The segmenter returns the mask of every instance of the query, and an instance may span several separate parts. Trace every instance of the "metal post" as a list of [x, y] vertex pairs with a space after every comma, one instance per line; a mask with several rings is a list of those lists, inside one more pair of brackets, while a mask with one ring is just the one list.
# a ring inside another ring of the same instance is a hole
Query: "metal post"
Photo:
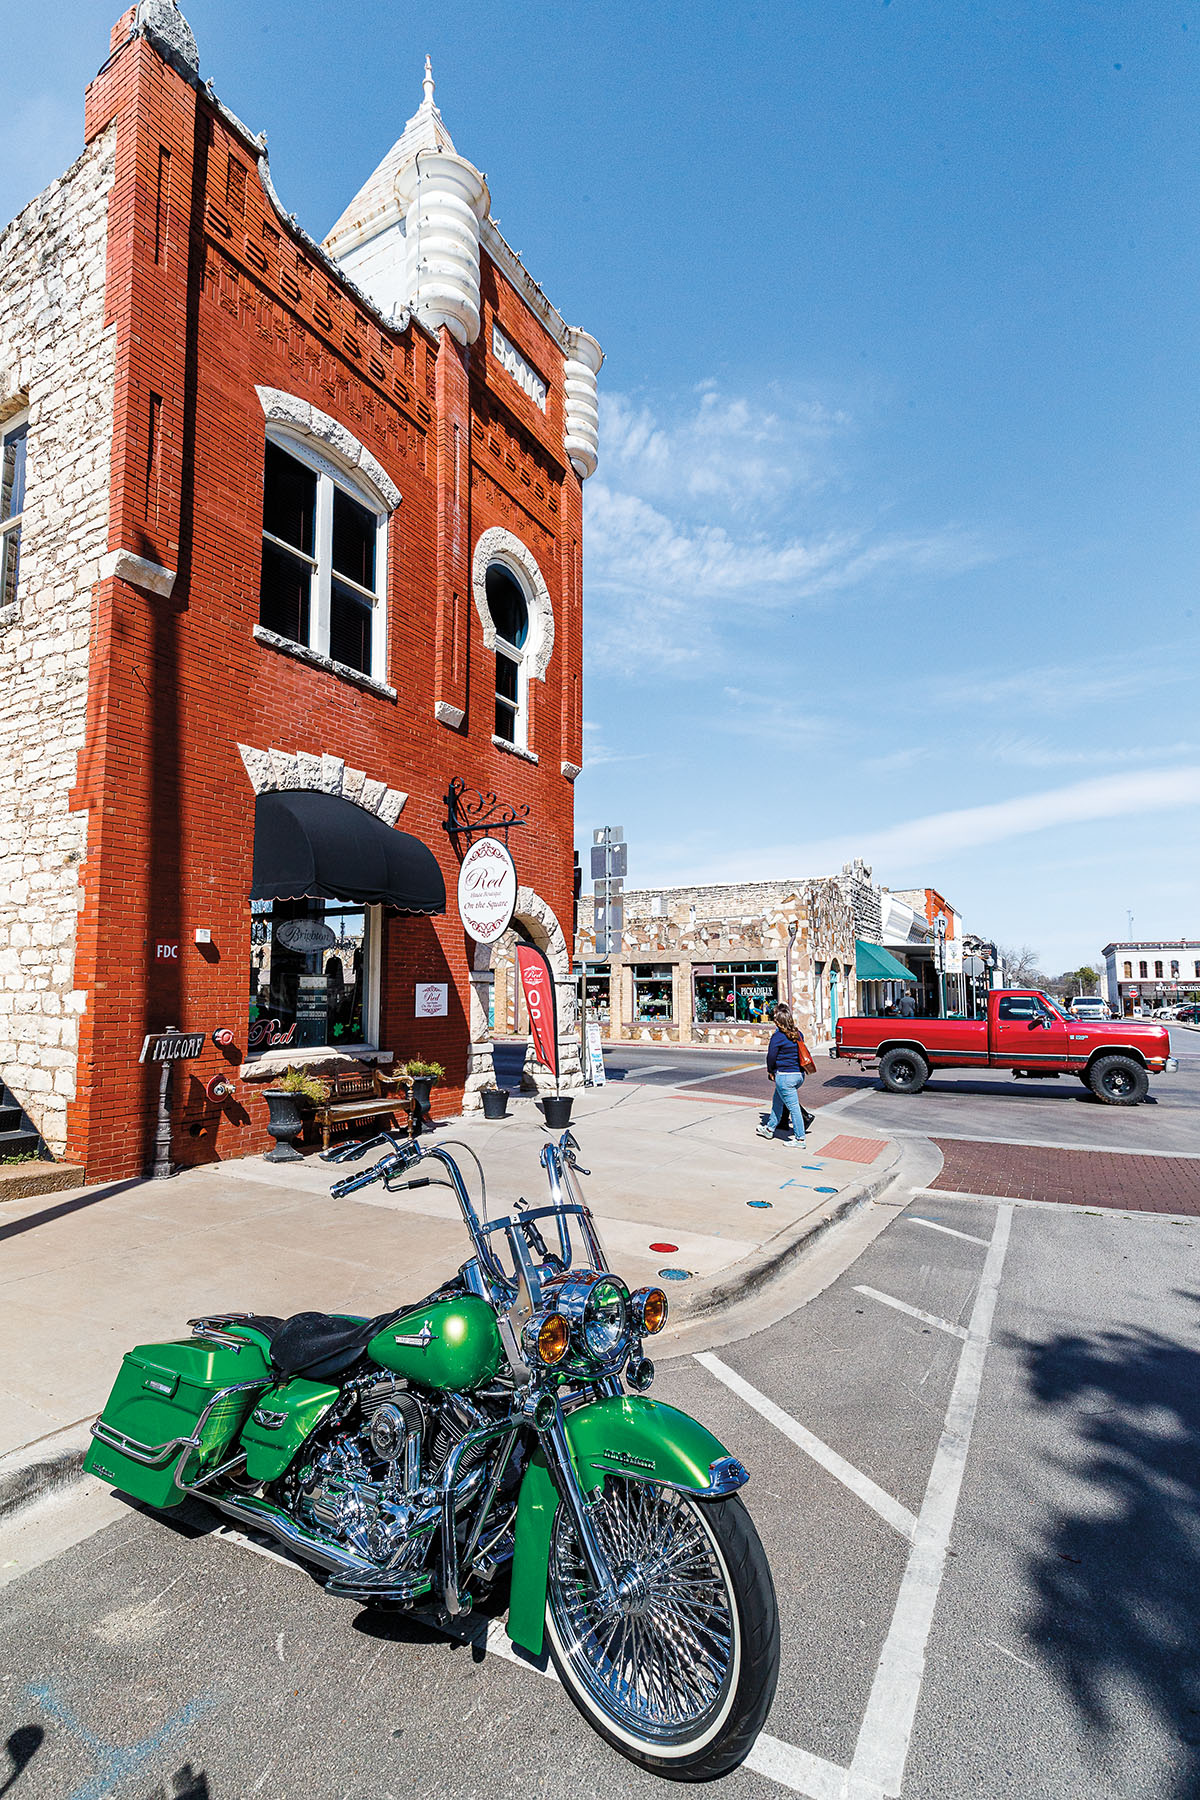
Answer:
[[[161, 1066], [155, 1138], [155, 1158], [152, 1170], [152, 1179], [164, 1179], [172, 1176], [170, 1102], [172, 1063], [165, 1060]], [[178, 1028], [174, 1026], [165, 1027], [164, 1035], [178, 1033]]]
[[786, 955], [786, 981], [787, 1003], [790, 1011], [793, 1005], [792, 951], [798, 928], [798, 920], [792, 919], [788, 925], [788, 937]]

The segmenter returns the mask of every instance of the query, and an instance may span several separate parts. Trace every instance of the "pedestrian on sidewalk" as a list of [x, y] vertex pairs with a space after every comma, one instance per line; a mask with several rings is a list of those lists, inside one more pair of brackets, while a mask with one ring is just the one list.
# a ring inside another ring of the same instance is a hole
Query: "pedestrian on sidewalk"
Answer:
[[799, 1094], [805, 1079], [805, 1065], [812, 1066], [811, 1054], [788, 1006], [780, 1002], [771, 1014], [775, 1027], [767, 1050], [767, 1073], [774, 1079], [775, 1087], [771, 1111], [767, 1121], [755, 1128], [758, 1136], [771, 1140], [782, 1121], [785, 1110], [790, 1113], [793, 1124], [793, 1145], [802, 1148], [806, 1142], [806, 1127], [814, 1118], [801, 1106]]

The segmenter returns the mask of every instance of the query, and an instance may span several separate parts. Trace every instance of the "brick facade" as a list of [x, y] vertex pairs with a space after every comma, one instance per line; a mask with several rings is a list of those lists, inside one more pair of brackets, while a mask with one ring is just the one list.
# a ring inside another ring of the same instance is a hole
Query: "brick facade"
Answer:
[[[20, 595], [30, 644], [66, 588], [70, 628], [56, 617], [54, 654], [75, 658], [66, 715], [47, 697], [15, 707], [14, 731], [32, 714], [59, 718], [58, 747], [43, 754], [54, 771], [75, 762], [73, 789], [54, 794], [45, 833], [57, 911], [80, 908], [72, 976], [64, 943], [45, 990], [79, 1009], [78, 1068], [50, 1078], [68, 1108], [51, 1146], [86, 1165], [89, 1180], [140, 1174], [148, 1162], [159, 1077], [136, 1060], [146, 1030], [234, 1028], [235, 1046], [182, 1066], [173, 1078], [175, 1160], [207, 1160], [265, 1148], [265, 1105], [247, 1085], [224, 1107], [207, 1101], [204, 1081], [245, 1063], [255, 789], [238, 745], [278, 754], [313, 787], [336, 761], [347, 797], [406, 795], [399, 827], [434, 850], [448, 888], [444, 917], [383, 915], [379, 1047], [445, 1064], [440, 1110], [459, 1106], [469, 1068], [470, 954], [453, 899], [458, 865], [441, 822], [453, 776], [531, 809], [512, 846], [524, 887], [570, 929], [574, 769], [581, 759], [581, 479], [563, 453], [563, 352], [504, 275], [482, 256], [483, 333], [470, 351], [403, 316], [386, 320], [277, 206], [260, 142], [141, 36], [115, 34], [115, 53], [87, 93], [85, 157], [67, 179], [96, 265], [82, 286], [88, 312], [86, 347], [52, 356], [37, 336], [18, 345], [23, 299], [3, 300], [0, 384], [14, 359], [32, 396], [42, 386], [61, 408], [80, 386], [97, 421], [111, 420], [111, 464], [101, 480], [94, 445], [85, 471], [90, 538], [58, 554], [57, 586], [39, 584], [37, 495], [58, 479], [31, 437], [27, 539], [32, 572]], [[271, 394], [290, 397], [291, 416], [326, 422], [317, 445], [335, 467], [377, 467], [401, 495], [388, 527], [385, 679], [362, 681], [258, 628], [265, 440]], [[494, 665], [472, 597], [472, 550], [483, 532], [499, 527], [519, 537], [538, 565], [553, 611], [556, 641], [543, 679], [530, 681], [528, 756], [494, 744]], [[548, 383], [544, 414], [491, 356], [492, 319]], [[20, 1052], [4, 1076], [33, 1111], [50, 1065]], [[428, 979], [449, 984], [449, 1017], [417, 1020], [413, 986]], [[66, 255], [73, 226], [53, 189], [49, 200]], [[178, 942], [178, 961], [156, 962], [155, 941]], [[81, 655], [89, 607], [93, 624], [86, 676]], [[61, 870], [86, 840], [86, 860]]]

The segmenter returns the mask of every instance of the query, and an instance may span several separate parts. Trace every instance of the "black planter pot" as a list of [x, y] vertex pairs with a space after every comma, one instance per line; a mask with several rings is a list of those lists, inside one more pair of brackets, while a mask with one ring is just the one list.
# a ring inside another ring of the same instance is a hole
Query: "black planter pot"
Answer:
[[481, 1095], [484, 1117], [491, 1120], [506, 1118], [509, 1098], [508, 1092], [504, 1090], [483, 1090]]
[[431, 1103], [431, 1094], [433, 1083], [433, 1077], [411, 1077], [410, 1086], [412, 1100], [422, 1116], [428, 1113]]
[[296, 1095], [286, 1090], [267, 1089], [263, 1094], [269, 1109], [268, 1130], [276, 1141], [274, 1147], [265, 1154], [265, 1161], [284, 1162], [303, 1159], [293, 1143], [302, 1130], [304, 1121]]
[[548, 1128], [556, 1130], [564, 1129], [569, 1126], [573, 1101], [573, 1096], [544, 1096], [542, 1103], [545, 1121]]

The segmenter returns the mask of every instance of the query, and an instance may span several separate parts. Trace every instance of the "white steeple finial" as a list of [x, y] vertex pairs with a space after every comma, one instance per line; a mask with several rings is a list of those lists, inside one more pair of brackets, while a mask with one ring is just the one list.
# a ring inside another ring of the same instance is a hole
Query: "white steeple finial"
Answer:
[[425, 66], [423, 84], [424, 104], [431, 107], [434, 105], [434, 93], [435, 85], [432, 73], [430, 56], [427, 54], [425, 58]]

